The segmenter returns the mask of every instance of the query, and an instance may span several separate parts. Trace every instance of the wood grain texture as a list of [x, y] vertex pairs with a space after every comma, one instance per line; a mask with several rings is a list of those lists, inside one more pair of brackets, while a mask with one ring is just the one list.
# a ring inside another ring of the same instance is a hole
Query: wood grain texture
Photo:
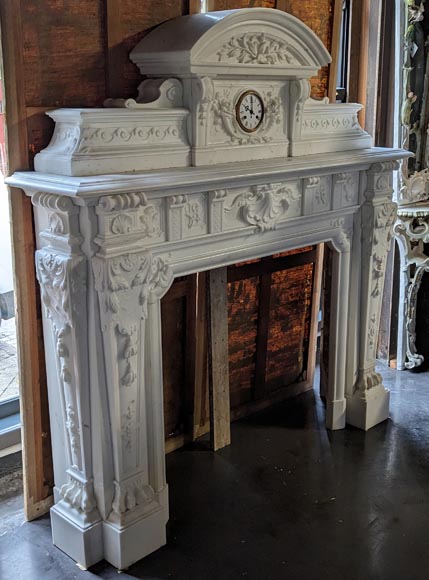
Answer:
[[340, 50], [341, 46], [340, 42], [341, 38], [341, 29], [343, 0], [334, 0], [333, 7], [331, 50], [332, 62], [329, 66], [328, 91], [328, 97], [331, 103], [336, 103], [337, 83], [337, 73]]
[[[10, 190], [13, 254], [15, 281], [16, 318], [18, 339], [19, 372], [23, 451], [24, 489], [24, 505], [25, 517], [30, 520], [46, 513], [53, 502], [52, 494], [53, 476], [47, 393], [39, 295], [35, 277], [34, 258], [35, 245], [31, 201], [21, 190]], [[24, 85], [25, 71], [23, 58], [21, 8], [19, 0], [6, 0], [0, 3], [0, 13], [2, 37], [3, 67], [6, 81], [5, 88], [7, 143], [9, 158], [9, 172], [29, 167]]]
[[208, 379], [208, 364], [207, 341], [208, 328], [207, 317], [207, 273], [203, 272], [196, 275], [196, 306], [195, 333], [194, 349], [195, 353], [194, 380], [193, 430], [193, 439], [196, 439], [210, 431], [209, 390]]
[[[121, 16], [122, 38], [121, 45], [125, 55], [127, 55], [145, 35], [149, 31], [155, 26], [169, 19], [188, 13], [189, 7], [187, 0], [153, 0], [150, 2], [136, 2], [133, 0], [121, 0]], [[127, 98], [136, 96], [137, 88], [142, 79], [141, 75], [137, 67], [127, 58], [123, 65], [121, 71], [117, 71], [121, 78], [122, 97]]]
[[[322, 41], [330, 53], [332, 46], [333, 8], [335, 0], [283, 0], [277, 4], [277, 8], [284, 10], [297, 17], [313, 30]], [[312, 97], [317, 98], [322, 98], [327, 96], [328, 89], [329, 67], [323, 67], [320, 71], [317, 77], [310, 79], [312, 90]]]
[[211, 439], [212, 450], [217, 451], [231, 443], [230, 424], [229, 368], [228, 359], [228, 317], [227, 294], [227, 267], [211, 270], [208, 274], [207, 294], [208, 298], [208, 360], [210, 407]]
[[63, 0], [45, 0], [41, 3], [34, 0], [21, 0], [22, 24], [22, 42], [25, 85], [20, 89], [25, 91], [26, 106], [72, 107], [101, 105], [106, 95], [105, 82], [105, 0], [79, 0], [79, 2], [67, 2]]

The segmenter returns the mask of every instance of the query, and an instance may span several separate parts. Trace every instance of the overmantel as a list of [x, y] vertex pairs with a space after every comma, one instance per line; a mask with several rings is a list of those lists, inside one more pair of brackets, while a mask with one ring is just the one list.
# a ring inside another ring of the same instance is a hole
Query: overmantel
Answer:
[[147, 78], [140, 86], [137, 99], [109, 99], [106, 109], [62, 109], [49, 113], [57, 123], [50, 145], [35, 157], [35, 172], [18, 172], [6, 181], [33, 197], [37, 235], [36, 269], [41, 289], [55, 478], [55, 505], [51, 511], [54, 543], [85, 567], [104, 558], [121, 570], [165, 544], [168, 513], [168, 488], [165, 475], [161, 325], [161, 300], [175, 277], [324, 241], [332, 251], [332, 284], [329, 324], [329, 359], [327, 363], [326, 422], [329, 429], [342, 429], [346, 422], [366, 430], [389, 417], [389, 393], [374, 368], [386, 261], [396, 209], [392, 199], [393, 172], [406, 151], [371, 147], [371, 138], [356, 121], [360, 105], [312, 101], [308, 78], [331, 59], [320, 41], [303, 23], [278, 10], [256, 9], [191, 16], [165, 23], [149, 33], [131, 55]]

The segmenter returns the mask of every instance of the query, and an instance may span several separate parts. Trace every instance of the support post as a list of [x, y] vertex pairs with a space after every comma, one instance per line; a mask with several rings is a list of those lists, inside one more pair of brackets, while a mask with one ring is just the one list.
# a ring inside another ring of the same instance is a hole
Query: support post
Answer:
[[227, 268], [223, 267], [209, 271], [208, 296], [208, 340], [210, 412], [211, 430], [211, 447], [215, 451], [231, 444], [230, 423], [230, 410], [228, 348], [228, 320], [227, 297]]
[[360, 263], [359, 292], [353, 292], [353, 299], [359, 301], [357, 308], [353, 309], [355, 316], [354, 322], [358, 329], [358, 358], [357, 378], [352, 388], [348, 388], [347, 415], [347, 423], [366, 430], [388, 418], [390, 393], [383, 385], [381, 375], [375, 371], [376, 352], [380, 319], [387, 254], [390, 243], [397, 206], [391, 201], [392, 191], [393, 170], [397, 168], [396, 162], [385, 162], [372, 165], [367, 172], [367, 182], [362, 205], [355, 224], [360, 235], [355, 237], [353, 261], [357, 268]]

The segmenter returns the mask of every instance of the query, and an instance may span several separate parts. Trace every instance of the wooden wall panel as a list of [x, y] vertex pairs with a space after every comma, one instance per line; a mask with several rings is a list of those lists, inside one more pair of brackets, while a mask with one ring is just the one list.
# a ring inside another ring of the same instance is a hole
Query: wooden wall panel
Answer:
[[122, 47], [125, 54], [122, 70], [116, 72], [122, 77], [122, 90], [120, 95], [110, 95], [108, 96], [135, 97], [138, 84], [141, 82], [142, 78], [137, 67], [128, 58], [129, 53], [144, 36], [147, 32], [155, 26], [169, 19], [188, 13], [189, 6], [187, 0], [157, 0], [138, 2], [131, 0], [120, 0], [122, 36]]
[[[301, 20], [311, 28], [315, 32], [325, 45], [329, 52], [331, 52], [333, 17], [333, 11], [335, 0], [281, 0], [277, 6], [295, 16]], [[317, 77], [311, 79], [312, 95], [315, 98], [322, 98], [327, 96], [328, 90], [329, 67], [327, 66], [322, 68]]]
[[105, 73], [104, 0], [81, 0], [74, 2], [63, 0], [45, 0], [41, 3], [34, 0], [22, 0], [23, 51], [25, 86], [25, 98], [27, 106], [56, 107], [62, 106], [73, 107], [101, 105], [105, 97]]
[[229, 362], [231, 407], [234, 409], [245, 403], [251, 401], [255, 378], [256, 356], [256, 347], [258, 327], [259, 282], [259, 278], [255, 277], [228, 283], [229, 337]]
[[167, 295], [162, 301], [162, 342], [163, 352], [168, 353], [163, 359], [164, 397], [164, 421], [166, 438], [176, 435], [183, 432], [183, 406], [185, 399], [186, 371], [186, 295], [171, 299]]
[[270, 390], [274, 390], [302, 380], [306, 369], [307, 362], [310, 325], [313, 267], [313, 263], [290, 269], [290, 270], [273, 273], [272, 278], [267, 355], [266, 381]]
[[275, 0], [209, 0], [209, 10], [225, 10], [241, 8], [266, 7], [264, 8], [275, 8], [276, 4]]

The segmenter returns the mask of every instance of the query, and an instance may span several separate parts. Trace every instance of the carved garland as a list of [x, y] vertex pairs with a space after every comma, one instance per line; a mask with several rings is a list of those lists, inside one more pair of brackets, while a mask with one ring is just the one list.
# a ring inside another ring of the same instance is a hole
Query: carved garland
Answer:
[[[222, 95], [218, 91], [210, 102], [208, 110], [212, 111], [213, 123], [215, 128], [224, 130], [233, 145], [238, 145], [264, 143], [272, 141], [273, 137], [268, 134], [275, 124], [280, 124], [281, 120], [281, 98], [273, 96], [272, 92], [268, 91], [264, 96], [265, 108], [264, 118], [261, 127], [256, 133], [248, 134], [244, 134], [240, 128], [236, 119], [235, 114], [234, 100], [229, 91], [225, 90]], [[204, 101], [202, 110], [200, 112], [200, 117], [206, 115], [208, 105]]]
[[240, 35], [232, 37], [217, 53], [219, 61], [233, 61], [242, 64], [272, 65], [291, 64], [299, 64], [298, 60], [294, 57], [288, 44], [281, 40], [269, 36], [264, 33], [245, 33]]

